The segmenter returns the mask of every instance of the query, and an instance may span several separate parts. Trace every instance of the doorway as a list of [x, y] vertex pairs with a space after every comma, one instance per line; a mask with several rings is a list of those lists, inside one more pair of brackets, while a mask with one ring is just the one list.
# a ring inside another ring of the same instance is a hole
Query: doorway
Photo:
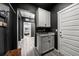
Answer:
[[[19, 37], [18, 36], [19, 41], [17, 39], [18, 44], [18, 48], [21, 48], [21, 55], [26, 56], [34, 55], [34, 51], [33, 50], [35, 46], [34, 40], [35, 42], [35, 35], [34, 37], [35, 34], [33, 30], [34, 30], [35, 26], [34, 19], [35, 15], [32, 13], [26, 10], [22, 9], [18, 9], [18, 13], [20, 13], [18, 15], [22, 16], [20, 18], [20, 22], [18, 21], [19, 22], [17, 23], [21, 23], [17, 25], [21, 28], [18, 28], [18, 31], [19, 32], [20, 32], [21, 35], [20, 36], [19, 34], [19, 33], [18, 34], [19, 36]], [[27, 50], [27, 48], [28, 48], [28, 49]]]

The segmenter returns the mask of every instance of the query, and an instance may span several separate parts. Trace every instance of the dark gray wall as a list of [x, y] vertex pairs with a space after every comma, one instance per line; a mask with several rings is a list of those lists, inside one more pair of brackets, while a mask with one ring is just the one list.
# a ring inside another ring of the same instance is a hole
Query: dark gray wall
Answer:
[[11, 45], [12, 43], [11, 48], [12, 49], [16, 49], [17, 47], [17, 17], [16, 19], [17, 15], [11, 10], [10, 12], [10, 16], [11, 26], [11, 35], [10, 39], [11, 37], [10, 41], [11, 39]]
[[[9, 16], [8, 14], [5, 20], [7, 22], [8, 26], [6, 28], [2, 27], [0, 27], [0, 55], [3, 55], [4, 54], [9, 50], [17, 48], [17, 31], [16, 33], [17, 29], [16, 25], [17, 27], [16, 19], [16, 15], [10, 7], [9, 4], [2, 4], [5, 6], [4, 9], [4, 10], [8, 9], [9, 13]], [[0, 6], [0, 7], [4, 7], [2, 6]], [[1, 21], [1, 20], [0, 19], [0, 21]]]
[[0, 55], [3, 55], [5, 52], [6, 51], [5, 46], [5, 41], [4, 43], [5, 39], [5, 34], [4, 36], [5, 32], [5, 29], [2, 27], [0, 27]]
[[52, 13], [52, 28], [56, 29], [57, 27], [57, 20], [58, 16], [57, 18], [57, 12], [66, 7], [70, 5], [72, 3], [60, 3], [58, 4], [57, 4], [53, 7], [51, 11]]
[[58, 47], [58, 43], [57, 40], [58, 42], [57, 37], [57, 33], [55, 31], [56, 28], [57, 30], [57, 27], [58, 23], [57, 25], [58, 19], [57, 20], [58, 16], [57, 18], [57, 12], [68, 6], [72, 4], [73, 3], [60, 3], [56, 4], [56, 5], [52, 7], [51, 12], [52, 16], [51, 19], [52, 31], [54, 32], [56, 33], [55, 37], [55, 46], [56, 50]]
[[[16, 14], [13, 12], [13, 10], [10, 8], [9, 19], [8, 19], [8, 29], [7, 29], [7, 50], [12, 50], [12, 49], [16, 49], [17, 48], [17, 18], [16, 18]], [[10, 6], [9, 6], [10, 7]]]
[[[3, 55], [5, 53], [6, 49], [5, 50], [6, 46], [5, 47], [6, 44], [6, 39], [5, 35], [6, 31], [6, 28], [0, 26], [0, 55]], [[0, 21], [3, 21], [4, 23], [5, 19], [4, 18], [0, 16]], [[0, 7], [2, 7], [1, 5]]]
[[[7, 21], [8, 27], [6, 29], [6, 51], [13, 49], [16, 49], [17, 47], [17, 21], [16, 17], [17, 17], [15, 13], [14, 13], [12, 9], [9, 5], [8, 3], [4, 3], [4, 5], [9, 7], [9, 15]], [[15, 10], [16, 12], [16, 6], [15, 8], [13, 7]], [[13, 5], [12, 4], [12, 6], [13, 6]]]

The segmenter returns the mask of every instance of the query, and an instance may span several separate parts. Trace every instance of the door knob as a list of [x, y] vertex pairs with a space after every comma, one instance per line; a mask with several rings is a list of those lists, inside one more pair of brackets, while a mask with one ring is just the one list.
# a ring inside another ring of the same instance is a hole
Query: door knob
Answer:
[[63, 38], [62, 36], [62, 32], [60, 32], [60, 37]]
[[60, 35], [61, 38], [64, 38], [62, 37], [64, 36]]
[[45, 26], [46, 28], [46, 23]]

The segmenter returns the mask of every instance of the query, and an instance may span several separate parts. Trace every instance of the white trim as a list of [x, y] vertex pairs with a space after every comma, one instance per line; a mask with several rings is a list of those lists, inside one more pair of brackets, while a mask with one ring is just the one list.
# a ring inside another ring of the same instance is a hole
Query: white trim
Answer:
[[59, 53], [59, 50], [55, 49], [53, 50]]
[[15, 14], [16, 14], [16, 12], [10, 3], [9, 4], [9, 5]]
[[63, 56], [63, 54], [61, 54], [59, 50], [55, 49], [54, 50], [57, 54], [58, 52], [57, 56]]
[[59, 30], [60, 26], [59, 22], [60, 24], [59, 20], [60, 18], [59, 17], [59, 13], [57, 13], [58, 15], [58, 27], [57, 25], [58, 29], [58, 51], [60, 47], [60, 45], [59, 34], [60, 30], [59, 32], [60, 28]]
[[17, 49], [18, 47], [18, 8], [17, 10]]
[[21, 41], [19, 41], [18, 32], [18, 21], [19, 9], [17, 9], [17, 48], [21, 48], [20, 45]]

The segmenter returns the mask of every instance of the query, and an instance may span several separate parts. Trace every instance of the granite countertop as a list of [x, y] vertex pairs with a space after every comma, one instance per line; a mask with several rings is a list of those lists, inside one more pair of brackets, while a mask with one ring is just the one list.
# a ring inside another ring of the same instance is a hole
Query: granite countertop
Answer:
[[44, 36], [55, 35], [55, 33], [54, 32], [50, 32], [48, 33], [37, 33], [37, 35]]

